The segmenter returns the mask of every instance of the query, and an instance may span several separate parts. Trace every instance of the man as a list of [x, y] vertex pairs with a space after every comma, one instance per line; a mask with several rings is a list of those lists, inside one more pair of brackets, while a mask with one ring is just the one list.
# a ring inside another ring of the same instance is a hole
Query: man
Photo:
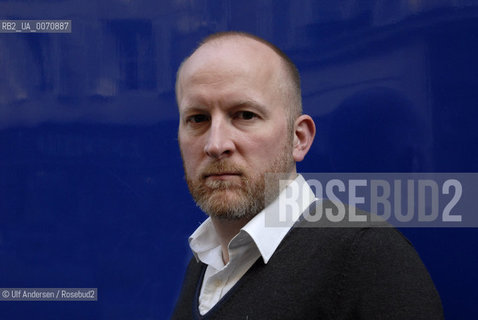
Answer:
[[[410, 244], [392, 228], [302, 228], [301, 214], [315, 209], [317, 200], [304, 178], [296, 173], [296, 163], [304, 158], [312, 143], [315, 133], [314, 120], [302, 113], [299, 74], [293, 64], [276, 46], [249, 34], [229, 32], [209, 36], [182, 64], [177, 74], [176, 93], [180, 117], [178, 137], [188, 187], [197, 205], [210, 216], [189, 238], [193, 254], [172, 319], [442, 319], [440, 299], [426, 270]], [[289, 223], [278, 227], [266, 227], [265, 218], [277, 215], [290, 186], [283, 188], [265, 188], [266, 173], [277, 173], [282, 180], [290, 180], [301, 187]]]

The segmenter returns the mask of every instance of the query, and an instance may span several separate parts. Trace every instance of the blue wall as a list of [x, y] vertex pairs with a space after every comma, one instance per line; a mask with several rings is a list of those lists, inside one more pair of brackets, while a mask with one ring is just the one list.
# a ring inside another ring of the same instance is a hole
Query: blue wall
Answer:
[[[34, 315], [40, 319], [164, 319], [168, 317], [178, 293], [185, 267], [190, 255], [186, 239], [205, 217], [195, 206], [187, 191], [176, 139], [177, 115], [173, 89], [176, 68], [202, 38], [212, 32], [224, 30], [243, 30], [259, 35], [278, 45], [297, 63], [303, 82], [304, 110], [316, 119], [318, 131], [314, 146], [298, 170], [308, 172], [478, 172], [478, 61], [478, 2], [461, 0], [423, 1], [414, 0], [377, 1], [249, 0], [101, 1], [89, 3], [77, 0], [15, 1], [0, 1], [0, 19], [72, 19], [72, 34], [0, 34], [0, 287], [98, 287], [99, 302], [0, 302], [0, 319], [29, 319]], [[478, 319], [475, 305], [478, 298], [478, 230], [464, 229], [408, 229], [402, 230], [413, 242], [429, 270], [442, 297], [447, 319]]]

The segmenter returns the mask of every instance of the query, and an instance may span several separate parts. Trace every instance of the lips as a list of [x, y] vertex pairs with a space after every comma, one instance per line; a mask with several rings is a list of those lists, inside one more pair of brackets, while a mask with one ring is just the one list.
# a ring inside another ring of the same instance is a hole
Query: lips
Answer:
[[216, 178], [218, 179], [231, 177], [236, 176], [240, 176], [241, 174], [237, 172], [216, 172], [214, 173], [210, 173], [204, 174], [204, 177], [205, 179], [210, 178]]
[[239, 166], [235, 164], [226, 162], [219, 161], [221, 162], [213, 162], [208, 164], [202, 171], [202, 178], [206, 180], [222, 180], [235, 179], [240, 178], [243, 174], [244, 170]]

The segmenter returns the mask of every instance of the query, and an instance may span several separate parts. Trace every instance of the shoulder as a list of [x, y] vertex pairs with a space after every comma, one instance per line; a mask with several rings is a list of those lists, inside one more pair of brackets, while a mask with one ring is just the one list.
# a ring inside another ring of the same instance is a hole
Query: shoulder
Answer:
[[319, 286], [328, 285], [331, 289], [327, 291], [337, 297], [333, 304], [340, 307], [336, 310], [337, 314], [359, 314], [368, 319], [376, 319], [385, 314], [390, 315], [390, 319], [442, 319], [443, 315], [440, 299], [429, 273], [411, 243], [397, 230], [384, 221], [366, 222], [358, 222], [343, 221], [339, 223], [332, 223], [328, 221], [307, 221], [303, 219], [297, 223], [284, 240], [282, 251], [287, 252], [286, 256], [298, 258], [289, 260], [296, 266], [305, 263], [309, 266], [302, 266], [301, 270], [315, 270], [308, 273], [308, 279], [316, 279]]

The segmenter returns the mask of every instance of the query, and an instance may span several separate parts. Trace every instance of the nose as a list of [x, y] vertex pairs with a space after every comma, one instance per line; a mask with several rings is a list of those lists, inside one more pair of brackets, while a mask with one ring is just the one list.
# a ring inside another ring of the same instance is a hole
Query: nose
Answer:
[[232, 139], [230, 129], [225, 119], [212, 119], [208, 134], [207, 140], [206, 144], [204, 148], [204, 152], [210, 157], [216, 159], [220, 159], [228, 157], [233, 154], [234, 148], [234, 143]]

